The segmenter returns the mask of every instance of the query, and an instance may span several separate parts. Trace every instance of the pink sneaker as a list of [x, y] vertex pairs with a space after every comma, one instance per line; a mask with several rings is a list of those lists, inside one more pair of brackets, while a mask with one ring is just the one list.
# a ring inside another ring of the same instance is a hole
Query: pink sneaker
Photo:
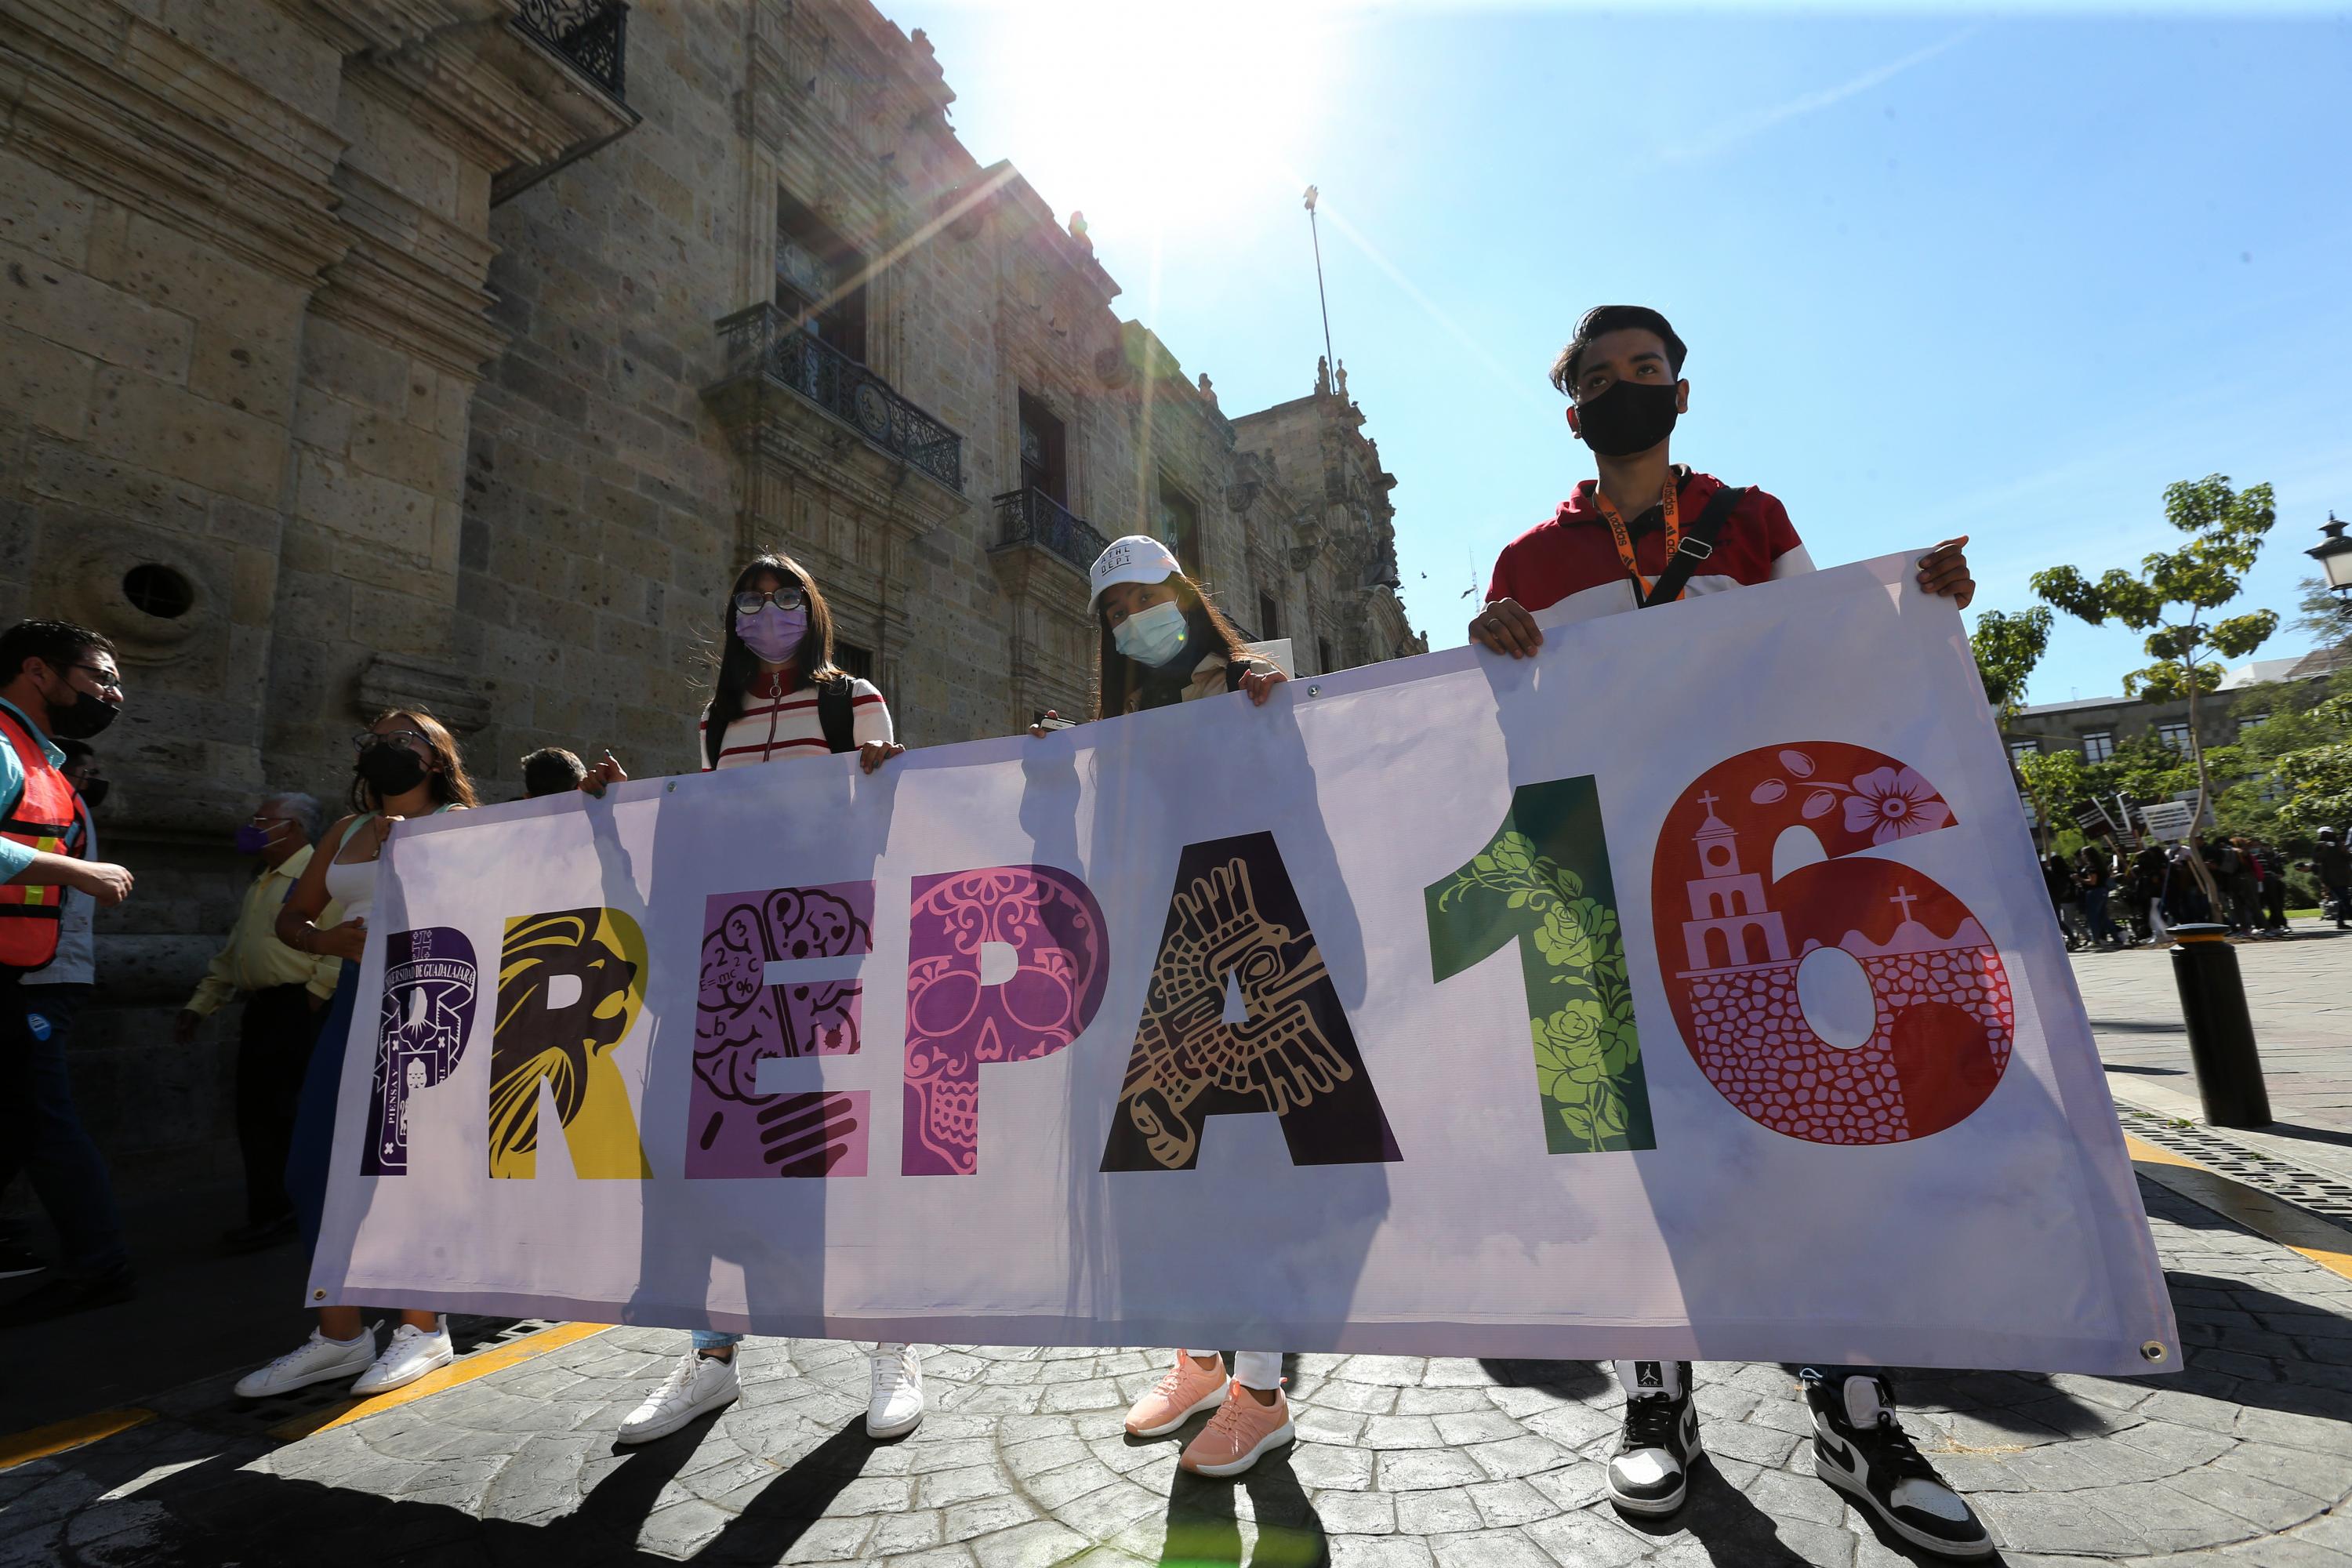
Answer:
[[1131, 1407], [1125, 1423], [1127, 1433], [1137, 1437], [1158, 1437], [1173, 1432], [1194, 1415], [1215, 1409], [1223, 1403], [1228, 1380], [1222, 1355], [1212, 1368], [1202, 1368], [1192, 1356], [1178, 1349], [1174, 1367]]
[[1251, 1392], [1237, 1382], [1232, 1383], [1223, 1403], [1204, 1431], [1187, 1447], [1180, 1460], [1182, 1469], [1202, 1476], [1216, 1478], [1234, 1476], [1248, 1470], [1263, 1455], [1291, 1441], [1295, 1435], [1286, 1397], [1277, 1389], [1273, 1405], [1261, 1405]]

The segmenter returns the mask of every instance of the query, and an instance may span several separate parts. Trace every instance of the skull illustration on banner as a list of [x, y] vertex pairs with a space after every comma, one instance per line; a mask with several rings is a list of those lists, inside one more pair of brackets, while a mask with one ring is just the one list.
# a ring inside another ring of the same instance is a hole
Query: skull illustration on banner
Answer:
[[465, 1050], [479, 985], [472, 944], [461, 931], [446, 928], [425, 928], [389, 935], [379, 1015], [378, 1039], [371, 1087], [370, 1137], [362, 1146], [362, 1173], [370, 1175], [403, 1175], [408, 1172], [410, 1109], [416, 1093], [447, 1079]]
[[978, 1169], [980, 1066], [983, 1063], [1031, 1060], [1062, 1050], [1084, 1032], [1099, 1005], [1108, 981], [1108, 956], [1102, 911], [1085, 885], [1068, 872], [1035, 866], [1005, 866], [914, 879], [910, 917], [903, 1171], [911, 1174], [971, 1174]]
[[[1993, 1091], [2010, 1060], [2014, 1017], [2009, 979], [1991, 941], [1967, 906], [1932, 879], [1897, 859], [1856, 854], [1951, 826], [1954, 814], [1932, 784], [1908, 765], [1865, 747], [1837, 742], [1806, 742], [1749, 751], [1717, 764], [1689, 786], [1668, 811], [1653, 863], [1654, 940], [1675, 1016], [1702, 1073], [1735, 1107], [1767, 1128], [1813, 1142], [1881, 1144], [1930, 1136], [1969, 1117]], [[1817, 952], [1822, 963], [1859, 964], [1874, 1010], [1866, 1038], [1844, 1048], [1823, 1037], [1806, 1016], [1798, 975]], [[1790, 835], [1796, 868], [1776, 879], [1771, 871]]]

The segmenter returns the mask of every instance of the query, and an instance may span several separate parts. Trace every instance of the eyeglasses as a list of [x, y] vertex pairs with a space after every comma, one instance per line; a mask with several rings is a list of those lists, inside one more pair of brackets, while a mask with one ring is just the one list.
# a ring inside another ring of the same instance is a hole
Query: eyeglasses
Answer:
[[804, 590], [795, 586], [785, 586], [770, 593], [752, 591], [739, 592], [732, 595], [732, 604], [739, 616], [757, 615], [766, 604], [772, 602], [778, 608], [788, 612], [803, 608], [807, 603]]
[[76, 664], [69, 668], [93, 675], [93, 683], [100, 693], [110, 691], [120, 694], [124, 690], [118, 672], [111, 672], [102, 668], [85, 664]]
[[383, 742], [411, 744], [414, 748], [429, 756], [433, 747], [427, 737], [414, 730], [404, 729], [386, 732], [369, 731], [361, 731], [352, 736], [352, 742], [355, 750], [363, 751], [372, 744]]

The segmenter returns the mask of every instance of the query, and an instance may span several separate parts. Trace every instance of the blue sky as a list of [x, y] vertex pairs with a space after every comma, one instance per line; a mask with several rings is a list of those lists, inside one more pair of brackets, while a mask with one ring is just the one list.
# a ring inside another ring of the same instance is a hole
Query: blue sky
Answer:
[[[1301, 187], [1319, 184], [1333, 340], [1391, 472], [1407, 606], [1436, 647], [1456, 645], [1495, 553], [1591, 471], [1544, 373], [1585, 305], [1635, 300], [1664, 309], [1691, 346], [1692, 407], [1675, 437], [1678, 459], [1779, 494], [1822, 564], [1969, 533], [1981, 609], [2028, 606], [2030, 572], [2063, 561], [2094, 573], [2168, 545], [2164, 484], [2214, 472], [2276, 488], [2280, 521], [2237, 609], [2293, 607], [2327, 510], [2352, 514], [2352, 18], [1693, 12], [1669, 17], [1589, 11], [1111, 5], [992, 6], [890, 1], [894, 20], [927, 29], [958, 98], [953, 123], [982, 162], [1010, 156], [1061, 214], [1079, 207], [1123, 298], [1236, 413], [1307, 392], [1322, 343]], [[2065, 622], [2032, 688], [2040, 702], [2106, 694], [2144, 660], [2133, 634]], [[2285, 624], [2260, 657], [2303, 652], [2309, 640]]]

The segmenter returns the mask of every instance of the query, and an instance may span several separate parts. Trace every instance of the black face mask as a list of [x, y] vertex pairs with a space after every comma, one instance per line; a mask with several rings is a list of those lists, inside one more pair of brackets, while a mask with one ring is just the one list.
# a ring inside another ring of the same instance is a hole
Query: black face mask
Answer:
[[1666, 439], [1677, 421], [1677, 384], [1641, 384], [1620, 381], [1578, 406], [1580, 437], [1598, 455], [1621, 458], [1650, 449]]
[[382, 801], [414, 789], [426, 778], [426, 765], [408, 746], [396, 742], [379, 742], [369, 745], [361, 753], [355, 765], [359, 776]]
[[52, 703], [48, 732], [57, 739], [88, 740], [102, 732], [117, 717], [118, 708], [91, 694], [70, 689], [74, 700], [72, 705], [60, 710]]

